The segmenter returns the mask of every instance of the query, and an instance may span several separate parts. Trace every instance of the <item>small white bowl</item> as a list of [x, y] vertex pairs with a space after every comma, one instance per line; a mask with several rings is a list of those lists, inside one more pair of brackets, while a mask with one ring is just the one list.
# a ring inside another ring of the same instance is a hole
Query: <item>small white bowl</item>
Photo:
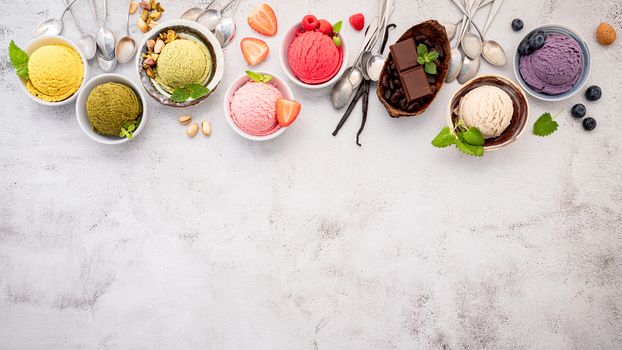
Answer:
[[[230, 102], [233, 96], [234, 92], [251, 79], [245, 74], [234, 81], [226, 91], [223, 104], [224, 112], [227, 122], [234, 131], [241, 136], [249, 140], [256, 141], [266, 141], [274, 139], [286, 131], [287, 127], [281, 127], [277, 130], [269, 135], [259, 136], [249, 134], [243, 130], [236, 124], [231, 115]], [[274, 74], [267, 72], [259, 72], [257, 73], [271, 75], [272, 77], [271, 83], [281, 92], [286, 99], [292, 100], [295, 99], [291, 90], [284, 80]]]
[[78, 90], [70, 97], [64, 100], [56, 102], [51, 102], [45, 101], [31, 94], [26, 87], [27, 80], [17, 76], [19, 82], [22, 89], [28, 97], [29, 97], [34, 101], [42, 105], [51, 106], [59, 106], [68, 104], [75, 101], [77, 96], [83, 87], [88, 79], [89, 70], [88, 66], [88, 62], [84, 55], [77, 45], [72, 41], [64, 37], [51, 35], [48, 35], [35, 38], [24, 47], [24, 51], [30, 56], [35, 50], [43, 46], [54, 44], [63, 44], [70, 47], [78, 52], [82, 60], [84, 69], [84, 76], [81, 84]]
[[347, 44], [343, 35], [339, 33], [339, 37], [341, 40], [341, 47], [343, 55], [342, 66], [335, 76], [327, 82], [319, 84], [307, 84], [303, 82], [298, 78], [295, 75], [291, 69], [288, 62], [288, 53], [290, 44], [295, 38], [297, 29], [300, 29], [300, 24], [298, 23], [286, 32], [281, 44], [280, 53], [280, 59], [281, 65], [288, 78], [295, 83], [295, 84], [308, 89], [321, 89], [332, 85], [342, 76], [348, 65], [348, 61], [349, 57]]
[[110, 82], [120, 83], [131, 87], [140, 99], [142, 106], [142, 113], [140, 123], [133, 134], [133, 140], [139, 135], [146, 125], [148, 113], [146, 99], [143, 93], [138, 85], [126, 77], [116, 74], [104, 74], [95, 77], [88, 81], [78, 95], [76, 105], [76, 112], [77, 120], [81, 128], [86, 135], [93, 140], [99, 143], [109, 145], [116, 145], [128, 142], [131, 139], [127, 138], [100, 135], [94, 132], [88, 119], [86, 108], [86, 102], [89, 95], [94, 88], [102, 84]]

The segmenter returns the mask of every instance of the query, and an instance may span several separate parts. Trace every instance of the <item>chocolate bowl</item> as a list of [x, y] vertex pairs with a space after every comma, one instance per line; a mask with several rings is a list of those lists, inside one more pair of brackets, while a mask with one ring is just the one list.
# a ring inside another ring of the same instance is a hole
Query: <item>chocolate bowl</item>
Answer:
[[[433, 91], [432, 95], [420, 98], [411, 103], [400, 103], [399, 99], [395, 97], [401, 89], [401, 85], [393, 57], [389, 54], [380, 75], [378, 83], [377, 94], [380, 101], [385, 107], [390, 116], [395, 118], [415, 116], [423, 113], [430, 105], [434, 100], [443, 85], [448, 69], [451, 56], [451, 52], [450, 43], [444, 27], [438, 22], [434, 20], [428, 20], [412, 27], [405, 32], [396, 42], [400, 42], [411, 38], [415, 40], [416, 44], [424, 43], [431, 50], [435, 50], [439, 53], [439, 57], [437, 61], [437, 76], [432, 76], [428, 75], [428, 81]], [[403, 90], [400, 96], [404, 96]]]
[[487, 85], [495, 86], [507, 93], [512, 101], [514, 110], [510, 124], [499, 137], [491, 138], [485, 140], [484, 149], [487, 151], [496, 150], [514, 142], [524, 131], [528, 121], [529, 109], [527, 98], [522, 88], [510, 80], [502, 76], [494, 75], [483, 75], [474, 78], [466, 82], [452, 97], [449, 104], [448, 123], [449, 127], [453, 130], [458, 120], [458, 116], [455, 112], [461, 100], [467, 93], [476, 88]]

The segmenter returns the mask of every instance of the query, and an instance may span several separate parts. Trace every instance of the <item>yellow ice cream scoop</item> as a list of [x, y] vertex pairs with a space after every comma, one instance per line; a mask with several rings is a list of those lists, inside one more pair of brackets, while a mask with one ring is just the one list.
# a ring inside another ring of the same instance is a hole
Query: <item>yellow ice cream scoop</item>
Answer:
[[56, 102], [64, 100], [72, 96], [80, 87], [84, 78], [84, 64], [79, 53], [74, 49], [66, 45], [60, 44], [53, 44], [40, 47], [31, 54], [28, 61], [29, 79], [26, 85], [31, 94], [45, 101], [52, 102]]
[[184, 88], [191, 84], [204, 84], [206, 81], [211, 70], [211, 58], [208, 49], [203, 45], [193, 40], [185, 39], [177, 39], [165, 45], [159, 56], [156, 67], [156, 80], [164, 89], [170, 93], [179, 88]]

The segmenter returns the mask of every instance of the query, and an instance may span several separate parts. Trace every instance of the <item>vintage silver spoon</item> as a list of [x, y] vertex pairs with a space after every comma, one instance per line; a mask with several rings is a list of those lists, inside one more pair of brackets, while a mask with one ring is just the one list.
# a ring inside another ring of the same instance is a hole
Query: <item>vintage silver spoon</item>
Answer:
[[99, 29], [96, 35], [96, 41], [99, 51], [103, 57], [108, 60], [115, 58], [115, 38], [113, 32], [106, 28], [105, 27], [106, 20], [107, 16], [107, 0], [104, 0], [104, 19], [103, 24], [100, 24], [99, 19], [97, 15], [96, 8], [93, 0], [89, 0], [90, 6], [97, 23]]
[[462, 51], [459, 48], [460, 43], [466, 31], [468, 16], [463, 15], [462, 23], [459, 35], [454, 45], [451, 50], [450, 60], [447, 74], [444, 82], [451, 82], [455, 80], [458, 76], [462, 67], [463, 55]]
[[[504, 49], [497, 41], [491, 40], [483, 40], [482, 55], [486, 61], [493, 65], [498, 66], [504, 66], [507, 62], [507, 56]], [[498, 12], [503, 0], [495, 0], [490, 10], [489, 15], [483, 30], [482, 36], [485, 36], [494, 18]]]
[[[88, 34], [86, 34], [77, 21], [75, 17], [72, 12], [72, 8], [69, 8], [69, 14], [82, 37], [78, 40], [77, 44], [87, 60], [92, 59], [95, 55], [96, 51], [96, 47], [95, 38]], [[67, 6], [70, 2], [66, 0], [64, 2]]]
[[129, 9], [127, 12], [125, 33], [126, 35], [120, 39], [117, 43], [115, 47], [115, 54], [116, 58], [119, 63], [124, 64], [130, 61], [134, 55], [136, 51], [136, 45], [135, 41], [129, 33]]
[[117, 62], [116, 58], [113, 57], [113, 58], [109, 60], [104, 58], [99, 51], [97, 54], [97, 62], [100, 68], [106, 72], [110, 72], [114, 70], [116, 66]]
[[[372, 81], [378, 81], [384, 64], [385, 60], [383, 56], [380, 52], [380, 46], [375, 53], [365, 58], [363, 58], [362, 63], [363, 70], [367, 78]], [[379, 39], [381, 43], [386, 31], [386, 25], [388, 20], [394, 9], [393, 4], [393, 0], [386, 0], [382, 15], [381, 27], [379, 28], [378, 33], [376, 37], [376, 43]], [[367, 52], [371, 52], [371, 50]]]
[[34, 32], [35, 37], [43, 35], [57, 35], [61, 33], [63, 29], [63, 19], [66, 13], [76, 0], [72, 0], [65, 8], [60, 18], [61, 19], [49, 19], [43, 22], [38, 25]]
[[196, 21], [198, 17], [200, 17], [204, 12], [208, 10], [211, 5], [215, 2], [215, 0], [211, 0], [205, 8], [195, 7], [188, 10], [184, 12], [180, 18], [183, 19], [192, 21]]
[[221, 10], [215, 9], [208, 9], [201, 15], [196, 19], [197, 22], [205, 27], [210, 31], [214, 31], [216, 26], [222, 17], [222, 12], [224, 11], [233, 4], [235, 0], [230, 0]]
[[[463, 21], [462, 19], [457, 22], [458, 23], [446, 22], [445, 22], [440, 23], [444, 26], [447, 33], [448, 39], [451, 40], [455, 37], [456, 33], [457, 33], [458, 27]], [[479, 4], [478, 10], [486, 6], [494, 1], [495, 0], [485, 0]]]
[[231, 43], [235, 37], [237, 30], [236, 24], [233, 18], [239, 4], [240, 0], [236, 0], [235, 5], [229, 17], [223, 17], [217, 24], [213, 32], [223, 48], [227, 47]]
[[462, 66], [458, 75], [457, 80], [460, 84], [463, 84], [476, 76], [481, 64], [480, 56], [477, 56], [474, 60], [465, 55], [463, 59]]
[[[482, 40], [480, 36], [476, 35], [469, 31], [467, 33], [464, 37], [462, 41], [461, 46], [466, 56], [473, 59], [481, 55], [482, 49]], [[467, 13], [469, 17], [469, 24], [473, 24], [472, 19], [475, 15], [479, 0], [475, 0], [467, 10]]]

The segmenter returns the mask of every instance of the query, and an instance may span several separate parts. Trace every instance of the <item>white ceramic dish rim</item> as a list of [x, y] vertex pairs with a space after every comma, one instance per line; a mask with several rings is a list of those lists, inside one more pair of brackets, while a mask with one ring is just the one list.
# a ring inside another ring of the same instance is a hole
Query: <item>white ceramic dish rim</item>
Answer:
[[343, 61], [339, 71], [331, 80], [321, 84], [306, 84], [296, 77], [289, 66], [287, 57], [289, 47], [295, 36], [296, 30], [300, 28], [300, 24], [297, 24], [289, 29], [282, 40], [279, 56], [281, 65], [282, 68], [288, 78], [297, 85], [309, 89], [315, 90], [328, 87], [334, 84], [344, 73], [348, 65], [349, 55], [348, 46], [344, 37], [340, 32], [339, 36], [341, 41], [343, 56]]
[[[207, 38], [213, 48], [216, 62], [216, 69], [212, 78], [206, 86], [211, 91], [205, 98], [199, 99], [196, 103], [185, 105], [175, 105], [163, 104], [171, 107], [190, 107], [202, 102], [208, 98], [220, 84], [224, 74], [224, 65], [225, 63], [223, 50], [219, 42], [212, 32], [208, 30], [203, 26], [195, 22], [181, 19], [174, 19], [159, 24], [144, 35], [143, 39], [136, 54], [135, 61], [136, 70], [141, 87], [146, 93], [146, 88], [141, 79], [142, 64], [141, 63], [141, 54], [147, 45], [147, 41], [153, 37], [153, 33], [158, 33], [165, 28], [175, 26], [183, 26], [191, 28], [199, 32]], [[160, 95], [170, 97], [170, 94], [163, 94], [154, 86]], [[158, 99], [148, 94], [159, 103], [164, 104]]]
[[522, 95], [526, 102], [526, 109], [527, 119], [524, 126], [514, 137], [499, 145], [487, 146], [483, 147], [485, 151], [495, 151], [513, 143], [518, 140], [520, 136], [524, 133], [527, 128], [527, 124], [529, 124], [529, 101], [524, 91], [520, 86], [510, 79], [506, 77], [501, 75], [489, 74], [482, 74], [484, 75], [479, 75], [462, 84], [460, 88], [455, 92], [454, 92], [449, 100], [448, 111], [446, 119], [448, 125], [451, 129], [455, 125], [453, 124], [451, 107], [453, 104], [454, 100], [460, 92], [471, 84], [474, 80], [489, 77], [499, 79], [509, 84], [514, 86]]
[[589, 46], [582, 35], [574, 29], [568, 26], [561, 24], [547, 24], [534, 28], [521, 39], [521, 42], [530, 33], [536, 30], [543, 29], [543, 30], [550, 29], [554, 30], [559, 29], [572, 33], [579, 42], [581, 48], [586, 48], [583, 52], [584, 58], [588, 61], [585, 65], [586, 69], [582, 74], [581, 81], [576, 84], [572, 89], [565, 93], [558, 95], [548, 95], [536, 92], [525, 83], [520, 73], [519, 64], [520, 56], [518, 52], [518, 46], [514, 52], [514, 57], [513, 66], [516, 79], [521, 88], [531, 96], [543, 101], [554, 102], [566, 100], [572, 97], [582, 90], [587, 83], [589, 79], [591, 68], [591, 54]]
[[[290, 127], [280, 127], [278, 130], [271, 134], [263, 136], [259, 136], [251, 135], [239, 128], [232, 118], [230, 108], [230, 100], [236, 90], [251, 79], [245, 74], [234, 80], [227, 90], [224, 97], [223, 106], [225, 117], [230, 127], [239, 135], [249, 140], [256, 141], [266, 141], [271, 140], [279, 136], [286, 131]], [[278, 84], [278, 88], [283, 94], [285, 98], [293, 100], [294, 96], [291, 88], [287, 85], [286, 81], [273, 73], [260, 71], [258, 73], [271, 75], [273, 77], [273, 81]]]
[[79, 93], [89, 78], [89, 64], [84, 55], [77, 45], [71, 40], [65, 37], [57, 35], [44, 35], [36, 38], [32, 40], [24, 47], [24, 51], [29, 55], [37, 49], [45, 45], [57, 43], [61, 43], [69, 46], [78, 52], [82, 60], [84, 68], [84, 76], [81, 85], [75, 93], [66, 99], [58, 102], [51, 102], [45, 101], [31, 94], [26, 87], [26, 80], [16, 75], [20, 85], [25, 94], [34, 101], [42, 105], [49, 106], [59, 106], [66, 105], [75, 101]]
[[79, 125], [83, 132], [91, 139], [99, 143], [109, 145], [119, 145], [131, 141], [129, 138], [107, 136], [96, 134], [92, 129], [86, 113], [86, 100], [91, 91], [97, 86], [109, 82], [113, 82], [122, 83], [131, 87], [138, 95], [142, 104], [142, 109], [141, 122], [134, 132], [132, 141], [133, 140], [140, 134], [145, 127], [148, 117], [148, 112], [147, 101], [144, 92], [140, 89], [139, 85], [128, 78], [119, 74], [110, 73], [99, 75], [94, 77], [87, 82], [83, 89], [78, 95], [76, 103], [76, 117]]

